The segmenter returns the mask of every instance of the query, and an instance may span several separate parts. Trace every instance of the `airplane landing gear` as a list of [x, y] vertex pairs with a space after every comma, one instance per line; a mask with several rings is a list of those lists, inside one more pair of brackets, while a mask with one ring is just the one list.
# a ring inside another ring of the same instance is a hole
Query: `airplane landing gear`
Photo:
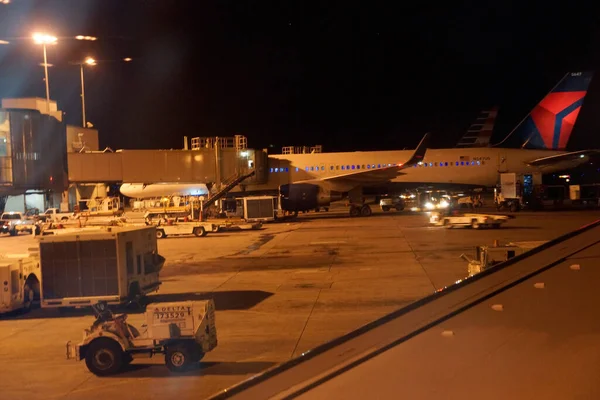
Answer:
[[361, 205], [351, 205], [349, 211], [350, 216], [353, 217], [363, 216], [364, 217], [370, 216], [372, 215], [372, 211], [369, 205], [365, 204]]
[[371, 216], [372, 212], [371, 207], [365, 203], [361, 187], [357, 187], [348, 193], [348, 197], [350, 204], [350, 208], [349, 212], [351, 217], [363, 216], [364, 217]]

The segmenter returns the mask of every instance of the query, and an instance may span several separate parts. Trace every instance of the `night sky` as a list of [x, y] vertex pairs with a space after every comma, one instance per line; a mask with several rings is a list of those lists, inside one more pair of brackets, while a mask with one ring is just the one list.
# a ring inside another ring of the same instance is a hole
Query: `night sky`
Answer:
[[[270, 152], [280, 152], [282, 145], [323, 145], [325, 151], [413, 148], [426, 131], [434, 133], [432, 147], [453, 147], [481, 110], [497, 104], [501, 110], [492, 142], [499, 142], [568, 71], [596, 69], [599, 60], [600, 46], [597, 13], [591, 1], [588, 6], [572, 2], [556, 8], [551, 2], [472, 1], [431, 3], [363, 1], [280, 1], [96, 0], [12, 0], [9, 5], [0, 5], [0, 37], [11, 41], [10, 45], [0, 45], [0, 97], [45, 97], [41, 48], [30, 40], [31, 32], [44, 31], [65, 38], [80, 34], [98, 36], [96, 43], [64, 39], [49, 49], [51, 97], [57, 101], [69, 124], [81, 124], [79, 67], [68, 64], [89, 56], [106, 61], [86, 70], [86, 115], [100, 132], [102, 146], [117, 148], [182, 148], [182, 137], [247, 135], [250, 148], [273, 147]], [[596, 117], [600, 106], [600, 76], [592, 84], [569, 148], [600, 147], [600, 119]], [[132, 56], [131, 64], [118, 61]]]

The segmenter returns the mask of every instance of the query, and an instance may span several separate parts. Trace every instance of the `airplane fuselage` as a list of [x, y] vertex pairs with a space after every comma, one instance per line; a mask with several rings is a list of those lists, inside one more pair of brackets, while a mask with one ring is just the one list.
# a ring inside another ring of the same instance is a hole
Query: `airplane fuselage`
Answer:
[[125, 183], [120, 186], [120, 191], [123, 195], [134, 198], [142, 199], [162, 197], [179, 195], [180, 196], [206, 196], [209, 192], [206, 184], [200, 183], [157, 183], [145, 185], [140, 183]]
[[[401, 170], [393, 182], [470, 185], [489, 187], [495, 186], [498, 182], [498, 173], [511, 172], [522, 174], [538, 172], [549, 173], [574, 167], [586, 161], [587, 157], [575, 160], [562, 162], [542, 167], [528, 166], [527, 162], [541, 158], [564, 153], [563, 151], [496, 148], [458, 148], [454, 149], [428, 149], [421, 164]], [[316, 179], [320, 179], [352, 173], [360, 170], [381, 168], [405, 162], [412, 154], [413, 150], [402, 150], [398, 151], [376, 151], [366, 152], [269, 155], [269, 181], [278, 185]], [[365, 180], [365, 185], [371, 183]]]

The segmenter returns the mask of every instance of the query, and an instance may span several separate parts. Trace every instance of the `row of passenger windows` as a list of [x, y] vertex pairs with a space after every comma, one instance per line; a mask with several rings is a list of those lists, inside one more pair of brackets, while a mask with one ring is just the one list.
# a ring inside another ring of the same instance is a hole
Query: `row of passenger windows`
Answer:
[[[455, 162], [433, 162], [416, 164], [412, 167], [427, 167], [462, 166], [477, 166], [484, 165], [485, 161], [457, 161]], [[372, 169], [383, 168], [398, 165], [396, 164], [374, 164], [366, 165], [330, 165], [329, 170], [351, 170]], [[321, 165], [322, 166], [308, 166], [303, 169], [307, 172], [325, 171], [325, 166]], [[270, 173], [285, 172], [289, 172], [289, 168], [285, 167], [277, 168], [270, 168]], [[300, 168], [296, 167], [294, 172], [299, 172]]]

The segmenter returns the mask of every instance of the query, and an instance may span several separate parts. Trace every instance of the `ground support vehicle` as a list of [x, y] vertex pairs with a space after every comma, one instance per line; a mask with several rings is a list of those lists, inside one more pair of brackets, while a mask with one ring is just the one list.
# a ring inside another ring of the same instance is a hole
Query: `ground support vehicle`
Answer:
[[468, 262], [468, 273], [470, 277], [489, 268], [497, 264], [501, 263], [532, 249], [542, 245], [547, 241], [525, 241], [523, 242], [511, 242], [501, 246], [496, 243], [492, 246], [476, 246], [476, 257], [473, 259], [463, 253], [461, 256], [464, 260]]
[[160, 221], [155, 225], [156, 229], [156, 237], [160, 239], [168, 236], [185, 235], [194, 235], [198, 237], [204, 237], [210, 232], [217, 232], [219, 229], [218, 225], [207, 222], [172, 222], [170, 221], [164, 224]]
[[447, 228], [452, 228], [457, 226], [470, 227], [474, 229], [487, 228], [499, 228], [503, 223], [515, 217], [505, 215], [481, 214], [468, 213], [455, 215], [443, 215], [436, 212], [432, 212], [430, 218], [430, 223], [439, 226], [443, 226]]
[[158, 290], [160, 285], [159, 274], [166, 260], [158, 254], [155, 227], [106, 227], [99, 231], [90, 230], [58, 235], [39, 236], [39, 253], [41, 269], [41, 307], [79, 307], [90, 306], [100, 301], [105, 301], [111, 304], [122, 304], [132, 300], [139, 301], [148, 293]]
[[379, 202], [380, 208], [381, 206], [382, 211], [387, 212], [393, 208], [397, 211], [402, 211], [405, 207], [405, 203], [404, 199], [400, 196], [388, 197], [382, 197]]
[[212, 299], [207, 301], [190, 301], [166, 303], [152, 303], [147, 306], [145, 315], [146, 323], [141, 331], [126, 323], [127, 314], [114, 316], [105, 304], [101, 303], [93, 306], [98, 318], [84, 333], [83, 341], [77, 345], [67, 342], [66, 347], [67, 359], [85, 360], [87, 368], [96, 375], [105, 376], [117, 373], [125, 365], [135, 358], [150, 357], [156, 354], [165, 354], [165, 364], [172, 372], [182, 372], [201, 360], [205, 354], [217, 347], [217, 339], [214, 303]]
[[71, 212], [62, 212], [57, 208], [48, 208], [44, 213], [39, 216], [44, 222], [48, 222], [52, 221], [56, 222], [63, 221], [67, 221], [75, 218], [75, 213]]
[[0, 257], [0, 314], [18, 310], [28, 311], [31, 307], [34, 301], [39, 300], [40, 290], [40, 281], [41, 277], [39, 259], [27, 256], [23, 257], [14, 257], [4, 255]]
[[211, 222], [217, 226], [219, 231], [226, 231], [249, 230], [256, 230], [262, 228], [262, 222], [258, 221], [254, 222], [247, 222], [243, 220], [239, 219], [211, 219]]
[[11, 236], [15, 236], [22, 232], [25, 232], [31, 234], [39, 234], [40, 230], [40, 225], [34, 219], [28, 218], [21, 212], [4, 212], [0, 217], [0, 233], [7, 233], [11, 235]]

